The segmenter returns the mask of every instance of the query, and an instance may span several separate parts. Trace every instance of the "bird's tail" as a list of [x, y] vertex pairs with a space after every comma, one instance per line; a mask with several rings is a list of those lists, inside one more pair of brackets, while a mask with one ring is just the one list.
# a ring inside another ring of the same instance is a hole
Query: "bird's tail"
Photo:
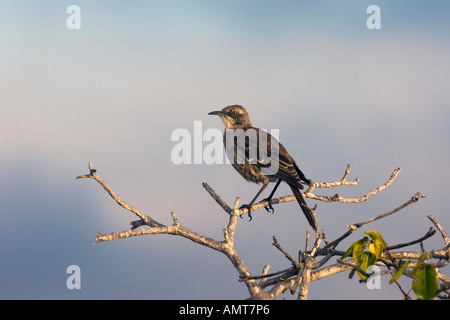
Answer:
[[311, 210], [307, 205], [301, 193], [297, 187], [290, 185], [289, 185], [303, 212], [311, 227], [316, 231], [317, 231], [317, 221], [312, 211]]

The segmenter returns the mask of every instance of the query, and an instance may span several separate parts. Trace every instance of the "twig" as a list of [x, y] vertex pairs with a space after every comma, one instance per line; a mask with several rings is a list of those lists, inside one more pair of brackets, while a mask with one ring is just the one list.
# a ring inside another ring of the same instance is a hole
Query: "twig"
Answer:
[[[367, 201], [371, 197], [387, 188], [395, 179], [400, 172], [402, 168], [396, 168], [393, 172], [387, 182], [383, 185], [379, 187], [372, 190], [363, 196], [356, 198], [345, 198], [340, 196], [336, 194], [332, 197], [328, 195], [326, 196], [321, 196], [313, 194], [309, 192], [305, 192], [305, 196], [309, 198], [318, 200], [326, 202], [333, 202], [354, 203], [358, 203]], [[355, 185], [359, 182], [357, 178], [354, 182], [350, 183], [343, 180], [337, 182], [331, 183], [314, 183], [314, 188], [327, 188], [334, 187], [340, 185]], [[346, 178], [346, 175], [343, 176]]]
[[434, 235], [436, 232], [437, 231], [430, 227], [426, 234], [420, 238], [419, 239], [408, 242], [386, 247], [386, 250], [393, 250], [398, 249], [404, 247], [413, 245], [417, 243], [420, 243]]
[[76, 179], [91, 178], [98, 182], [108, 193], [120, 206], [131, 212], [135, 214], [149, 226], [154, 227], [164, 227], [164, 225], [159, 223], [132, 206], [122, 200], [118, 197], [104, 180], [97, 175], [97, 170], [93, 169], [92, 162], [89, 162], [89, 166], [90, 172], [89, 174], [76, 177]]
[[417, 192], [411, 199], [402, 205], [396, 208], [378, 216], [373, 218], [354, 225], [352, 226], [359, 228], [364, 225], [383, 218], [388, 216], [407, 207], [423, 198], [425, 198], [425, 195], [424, 195], [419, 192]]
[[[281, 277], [282, 279], [286, 279], [293, 275], [293, 274], [297, 272], [295, 267], [289, 267], [289, 268], [271, 273], [263, 274], [254, 276], [240, 277], [239, 281], [253, 280], [260, 279], [264, 279], [280, 275], [282, 275]], [[265, 282], [264, 285], [260, 285], [265, 287]]]
[[299, 262], [294, 259], [282, 248], [277, 239], [274, 235], [273, 237], [273, 246], [274, 246], [284, 254], [285, 256], [294, 266], [299, 267]]
[[233, 211], [226, 203], [207, 183], [204, 183], [202, 184], [205, 189], [211, 196], [224, 210], [226, 212], [229, 214]]
[[[262, 271], [262, 276], [267, 275], [270, 268], [270, 266], [269, 265], [265, 265]], [[267, 277], [263, 277], [265, 278], [262, 278], [259, 284], [259, 286], [263, 286], [265, 282], [267, 279]]]
[[347, 181], [347, 178], [349, 174], [351, 169], [350, 165], [347, 165], [343, 178], [341, 180], [330, 182], [325, 182], [321, 183], [315, 182], [310, 183], [310, 184], [309, 188], [305, 191], [306, 194], [310, 194], [316, 188], [330, 188], [334, 187], [347, 185], [348, 186], [354, 186], [358, 184], [360, 179], [356, 178], [355, 180], [351, 181]]
[[343, 260], [337, 259], [336, 261], [340, 264], [342, 264], [351, 267], [355, 271], [357, 271], [364, 275], [368, 277], [372, 276], [374, 273], [375, 272], [369, 273], [365, 270], [363, 270], [360, 266], [356, 264], [354, 259], [352, 258], [348, 260]]
[[442, 227], [438, 220], [434, 217], [431, 215], [426, 216], [428, 217], [439, 231], [441, 234], [444, 240], [445, 246], [446, 249], [450, 249], [450, 239], [447, 233]]

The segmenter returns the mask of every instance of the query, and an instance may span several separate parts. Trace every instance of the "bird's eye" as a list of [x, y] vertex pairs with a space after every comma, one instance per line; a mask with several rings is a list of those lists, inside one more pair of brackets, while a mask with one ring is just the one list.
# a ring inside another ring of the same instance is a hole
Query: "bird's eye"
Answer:
[[239, 113], [235, 110], [234, 110], [230, 113], [234, 116], [235, 116]]

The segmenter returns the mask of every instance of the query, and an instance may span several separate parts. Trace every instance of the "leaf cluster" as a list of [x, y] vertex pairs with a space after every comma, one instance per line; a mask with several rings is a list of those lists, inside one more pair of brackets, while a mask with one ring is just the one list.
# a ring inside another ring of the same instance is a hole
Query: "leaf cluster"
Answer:
[[[342, 260], [347, 257], [352, 256], [356, 262], [360, 270], [357, 270], [357, 272], [362, 281], [367, 281], [368, 275], [360, 271], [367, 271], [370, 266], [374, 265], [377, 260], [380, 259], [387, 246], [381, 234], [377, 232], [373, 231], [368, 231], [363, 234], [367, 234], [369, 237], [366, 236], [363, 238], [354, 242], [344, 254], [340, 259]], [[368, 246], [369, 251], [365, 251]]]
[[[375, 231], [368, 231], [364, 233], [368, 235], [354, 242], [342, 256], [341, 259], [352, 256], [357, 264], [356, 270], [361, 280], [365, 282], [370, 276], [366, 271], [379, 260], [382, 258], [382, 254], [386, 251], [387, 246], [381, 234]], [[412, 269], [410, 273], [413, 279], [412, 284], [412, 289], [417, 296], [423, 300], [430, 300], [435, 296], [439, 288], [439, 280], [438, 275], [434, 267], [426, 262], [429, 257], [429, 252], [424, 252], [417, 260], [415, 265]], [[397, 281], [411, 263], [410, 259], [397, 267], [397, 271], [392, 277], [389, 282], [391, 284]]]
[[[429, 252], [424, 252], [417, 261], [416, 265], [412, 268], [411, 275], [413, 278], [412, 285], [412, 289], [419, 298], [423, 300], [429, 300], [433, 298], [436, 294], [439, 288], [439, 280], [438, 275], [435, 269], [432, 265], [426, 263], [426, 261], [429, 257]], [[411, 263], [410, 259], [402, 265], [390, 280], [389, 283], [393, 283], [403, 274], [407, 267]]]

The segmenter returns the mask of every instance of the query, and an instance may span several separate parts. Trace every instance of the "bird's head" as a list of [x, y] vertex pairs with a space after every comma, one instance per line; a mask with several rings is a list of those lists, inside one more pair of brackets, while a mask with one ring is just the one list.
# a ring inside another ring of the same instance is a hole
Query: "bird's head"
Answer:
[[216, 115], [220, 116], [227, 130], [228, 129], [242, 129], [252, 127], [249, 116], [246, 110], [242, 106], [238, 105], [232, 105], [224, 108], [220, 111], [213, 111], [207, 114], [210, 115]]

